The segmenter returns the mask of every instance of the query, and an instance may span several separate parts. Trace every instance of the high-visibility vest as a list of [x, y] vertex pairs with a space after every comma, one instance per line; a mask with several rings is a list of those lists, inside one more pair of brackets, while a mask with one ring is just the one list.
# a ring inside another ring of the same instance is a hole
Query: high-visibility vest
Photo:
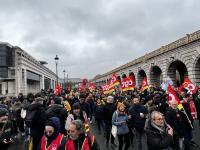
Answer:
[[44, 135], [42, 138], [41, 143], [40, 150], [58, 150], [61, 144], [63, 137], [63, 136], [60, 132], [57, 137], [56, 136], [56, 140], [55, 138], [47, 148], [47, 139]]
[[[65, 146], [65, 150], [75, 150], [75, 148], [74, 141], [72, 139], [68, 139]], [[90, 147], [87, 135], [84, 140], [82, 145], [81, 150], [90, 150]], [[91, 139], [91, 147], [93, 145], [94, 141], [94, 136], [92, 135], [88, 137]]]

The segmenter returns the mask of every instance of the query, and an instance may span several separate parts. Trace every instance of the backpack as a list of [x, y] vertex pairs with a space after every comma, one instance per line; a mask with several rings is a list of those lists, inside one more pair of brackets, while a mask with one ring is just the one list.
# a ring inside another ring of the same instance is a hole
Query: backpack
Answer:
[[24, 121], [25, 119], [25, 125], [26, 123], [27, 127], [30, 127], [28, 128], [32, 127], [35, 121], [34, 117], [35, 118], [36, 117], [37, 109], [33, 109], [35, 110], [27, 110], [26, 115]]

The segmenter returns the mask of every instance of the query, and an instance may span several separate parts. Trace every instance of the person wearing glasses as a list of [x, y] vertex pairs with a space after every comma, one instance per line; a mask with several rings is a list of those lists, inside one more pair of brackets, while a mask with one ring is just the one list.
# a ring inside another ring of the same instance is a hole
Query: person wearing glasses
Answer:
[[61, 128], [60, 121], [58, 117], [53, 117], [49, 119], [46, 122], [45, 127], [45, 131], [43, 137], [42, 137], [40, 145], [38, 150], [65, 150], [65, 147], [66, 139], [63, 134], [60, 133], [61, 130], [59, 129]]
[[157, 111], [153, 111], [151, 114], [151, 116], [147, 124], [146, 128], [147, 142], [148, 150], [164, 150], [169, 149], [167, 150], [172, 150], [174, 149], [173, 138], [173, 129], [167, 124], [166, 123], [163, 114]]
[[68, 138], [65, 146], [65, 150], [100, 150], [100, 148], [97, 142], [95, 137], [91, 134], [86, 134], [84, 128], [84, 126], [81, 120], [74, 120], [70, 123], [68, 131]]

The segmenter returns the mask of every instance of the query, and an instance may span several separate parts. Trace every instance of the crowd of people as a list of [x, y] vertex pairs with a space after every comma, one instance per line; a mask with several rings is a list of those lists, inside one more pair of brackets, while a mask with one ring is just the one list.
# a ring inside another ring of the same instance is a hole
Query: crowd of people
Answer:
[[159, 87], [152, 87], [142, 92], [136, 88], [132, 91], [121, 92], [117, 91], [105, 95], [99, 88], [91, 92], [88, 90], [84, 92], [63, 90], [59, 95], [55, 95], [52, 90], [48, 91], [43, 90], [38, 94], [29, 93], [25, 98], [21, 92], [17, 97], [7, 97], [1, 100], [0, 109], [0, 150], [6, 150], [18, 137], [22, 138], [29, 143], [28, 150], [100, 150], [99, 142], [90, 130], [91, 125], [96, 122], [98, 134], [104, 135], [105, 141], [106, 148], [115, 148], [127, 150], [134, 147], [139, 150], [144, 150], [144, 143], [147, 143], [148, 150], [165, 150], [169, 149], [180, 150], [190, 150], [191, 146], [199, 147], [194, 140], [194, 124], [197, 120], [200, 126], [200, 93], [191, 94], [185, 89], [177, 93], [182, 104], [183, 108], [179, 110], [177, 101], [172, 101], [168, 102], [168, 94]]

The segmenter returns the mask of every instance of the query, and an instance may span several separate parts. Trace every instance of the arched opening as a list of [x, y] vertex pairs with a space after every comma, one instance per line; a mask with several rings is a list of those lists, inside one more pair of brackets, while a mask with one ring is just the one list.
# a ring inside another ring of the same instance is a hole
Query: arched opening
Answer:
[[185, 64], [182, 62], [178, 60], [177, 60], [173, 62], [169, 65], [169, 67], [167, 72], [167, 76], [169, 76], [173, 82], [173, 83], [179, 87], [184, 81], [184, 78], [188, 76], [188, 72]]
[[123, 79], [127, 77], [126, 74], [123, 74], [122, 77]]
[[196, 63], [194, 67], [195, 79], [196, 86], [197, 84], [199, 87], [200, 83], [200, 58], [199, 58]]
[[119, 76], [117, 76], [117, 79], [120, 83], [121, 81], [121, 77]]
[[139, 87], [141, 87], [143, 79], [144, 79], [145, 76], [146, 78], [146, 74], [144, 70], [140, 70], [137, 75], [138, 79], [137, 78], [138, 83], [137, 81]]
[[129, 75], [129, 77], [133, 79], [134, 83], [134, 86], [136, 84], [135, 81], [136, 83], [135, 78], [135, 74], [132, 72], [130, 72]]
[[160, 68], [161, 67], [156, 66], [152, 66], [150, 72], [150, 84], [156, 86], [160, 86], [160, 85], [162, 82], [162, 72]]

